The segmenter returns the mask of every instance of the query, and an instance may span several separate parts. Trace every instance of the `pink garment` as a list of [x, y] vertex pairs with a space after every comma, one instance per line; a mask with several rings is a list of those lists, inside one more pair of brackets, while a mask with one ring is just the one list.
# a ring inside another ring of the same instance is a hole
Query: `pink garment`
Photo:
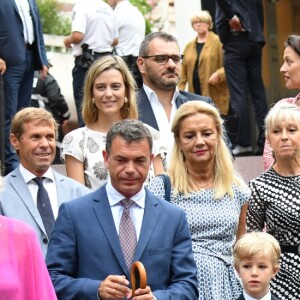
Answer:
[[[264, 169], [265, 171], [269, 169], [274, 163], [274, 159], [271, 146], [270, 145], [266, 139], [265, 143], [263, 155], [263, 161]], [[300, 94], [299, 94], [294, 98], [285, 98], [277, 102], [274, 106], [278, 105], [280, 103], [291, 103], [296, 104], [298, 100], [299, 102], [300, 96]]]
[[0, 214], [0, 300], [57, 300], [55, 292], [44, 260], [36, 234], [32, 228], [26, 224], [20, 221], [2, 216]]

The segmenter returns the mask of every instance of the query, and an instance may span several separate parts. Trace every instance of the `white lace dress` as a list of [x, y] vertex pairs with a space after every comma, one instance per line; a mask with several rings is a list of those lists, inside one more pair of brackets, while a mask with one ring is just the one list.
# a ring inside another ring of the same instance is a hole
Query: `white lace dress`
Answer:
[[[95, 190], [103, 185], [107, 180], [108, 176], [108, 172], [105, 166], [102, 154], [102, 151], [105, 150], [106, 134], [98, 131], [92, 130], [86, 127], [82, 127], [68, 133], [63, 139], [61, 147], [61, 158], [63, 162], [65, 159], [65, 155], [69, 155], [84, 163], [84, 169], [85, 185], [92, 190]], [[153, 147], [152, 152], [155, 156], [160, 154], [164, 160], [166, 151], [166, 147], [160, 138], [159, 132], [153, 128], [145, 124], [146, 127], [150, 130], [153, 140]], [[151, 166], [147, 181], [148, 183], [150, 179], [155, 177], [153, 166], [152, 164]]]

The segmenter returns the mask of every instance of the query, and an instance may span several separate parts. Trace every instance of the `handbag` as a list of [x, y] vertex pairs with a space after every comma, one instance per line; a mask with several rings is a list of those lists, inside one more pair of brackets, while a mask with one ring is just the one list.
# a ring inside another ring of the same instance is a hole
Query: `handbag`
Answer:
[[170, 177], [166, 174], [159, 174], [158, 176], [163, 180], [165, 192], [165, 200], [169, 202], [170, 202], [171, 198], [171, 184]]

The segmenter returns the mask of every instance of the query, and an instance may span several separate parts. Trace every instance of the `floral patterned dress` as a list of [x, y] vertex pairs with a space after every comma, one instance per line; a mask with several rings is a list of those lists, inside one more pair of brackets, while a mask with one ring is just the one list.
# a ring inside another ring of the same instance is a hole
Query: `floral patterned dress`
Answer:
[[[104, 163], [102, 152], [105, 148], [106, 138], [106, 134], [98, 131], [92, 130], [86, 127], [82, 127], [72, 131], [65, 136], [62, 142], [61, 149], [61, 158], [63, 162], [65, 159], [65, 155], [69, 155], [84, 163], [84, 169], [85, 185], [92, 190], [95, 190], [102, 186], [107, 180], [108, 176], [108, 172]], [[166, 146], [161, 142], [159, 131], [145, 124], [146, 127], [150, 130], [153, 140], [153, 147], [152, 152], [155, 156], [160, 155], [164, 158], [166, 151]], [[148, 182], [150, 179], [155, 177], [153, 166], [152, 164], [148, 176]]]
[[[234, 271], [232, 249], [235, 239], [238, 226], [241, 208], [249, 200], [250, 192], [247, 188], [243, 189], [237, 186], [233, 186], [234, 196], [232, 199], [227, 195], [220, 199], [216, 200], [214, 196], [214, 189], [208, 189], [193, 193], [186, 197], [182, 194], [175, 196], [171, 190], [171, 203], [182, 208], [186, 214], [190, 229], [192, 238], [192, 245], [194, 256], [198, 269], [197, 273], [199, 296], [199, 300], [234, 300], [241, 294], [242, 290], [241, 284]], [[155, 195], [161, 198], [165, 198], [164, 182], [159, 176], [152, 180], [148, 187]]]

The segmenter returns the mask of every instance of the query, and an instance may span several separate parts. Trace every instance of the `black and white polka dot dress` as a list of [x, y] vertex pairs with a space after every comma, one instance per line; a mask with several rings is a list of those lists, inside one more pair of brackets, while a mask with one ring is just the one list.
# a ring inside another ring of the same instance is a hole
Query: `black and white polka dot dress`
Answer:
[[[234, 300], [241, 294], [242, 290], [241, 284], [234, 271], [233, 264], [232, 247], [235, 241], [236, 233], [238, 226], [241, 207], [248, 201], [250, 194], [248, 188], [244, 189], [234, 186], [234, 198], [231, 198], [227, 195], [217, 201], [214, 197], [214, 189], [209, 189], [193, 193], [186, 197], [182, 194], [175, 197], [171, 191], [171, 202], [184, 210], [189, 224], [192, 238], [192, 245], [194, 256], [197, 266], [197, 273], [199, 296], [199, 300]], [[148, 187], [155, 195], [161, 198], [165, 198], [165, 193], [163, 181], [160, 177], [156, 177]]]
[[[249, 206], [247, 218], [247, 225], [249, 230], [262, 230], [266, 223], [266, 230], [278, 240], [281, 245], [300, 246], [300, 176], [284, 177], [279, 175], [272, 168], [254, 180], [250, 181], [251, 197], [249, 202]], [[300, 300], [300, 258], [299, 254], [283, 252], [281, 256], [280, 266], [280, 270], [271, 283], [271, 292], [281, 300]]]

